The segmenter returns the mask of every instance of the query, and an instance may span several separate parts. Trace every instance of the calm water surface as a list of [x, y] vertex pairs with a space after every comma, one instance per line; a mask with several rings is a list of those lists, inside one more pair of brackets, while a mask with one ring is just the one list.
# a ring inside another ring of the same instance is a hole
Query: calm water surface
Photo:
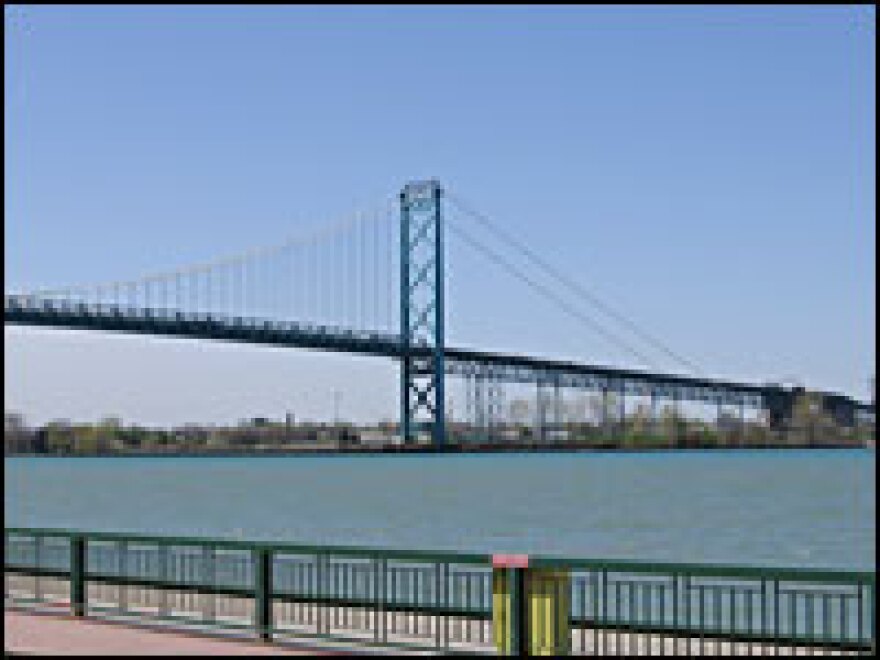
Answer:
[[412, 549], [527, 552], [585, 557], [751, 564], [871, 568], [875, 563], [875, 454], [873, 450], [763, 451], [626, 454], [551, 454], [201, 458], [5, 458], [5, 525], [286, 540], [291, 542], [383, 546]]

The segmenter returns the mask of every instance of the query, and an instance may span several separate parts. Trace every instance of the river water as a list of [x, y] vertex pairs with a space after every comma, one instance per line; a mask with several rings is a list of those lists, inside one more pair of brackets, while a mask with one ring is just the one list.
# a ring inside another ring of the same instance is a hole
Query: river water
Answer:
[[875, 563], [875, 451], [857, 450], [716, 451], [613, 453], [223, 457], [5, 458], [5, 526], [74, 528], [86, 530], [281, 540], [294, 543], [373, 546], [409, 549], [539, 553], [574, 557], [872, 569]]

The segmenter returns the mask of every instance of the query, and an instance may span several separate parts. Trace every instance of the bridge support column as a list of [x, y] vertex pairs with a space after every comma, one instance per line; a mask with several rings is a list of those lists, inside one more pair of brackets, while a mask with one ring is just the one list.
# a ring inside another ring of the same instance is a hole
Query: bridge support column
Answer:
[[445, 279], [441, 203], [442, 190], [438, 182], [432, 180], [407, 184], [400, 195], [401, 215], [400, 235], [401, 265], [401, 377], [400, 386], [401, 408], [401, 433], [404, 444], [412, 443], [423, 431], [429, 431], [434, 447], [441, 447], [445, 442], [445, 308], [444, 299]]
[[656, 438], [658, 434], [657, 403], [657, 394], [653, 387], [650, 389], [650, 433], [651, 437], [650, 441], [655, 444]]
[[487, 440], [487, 414], [485, 396], [485, 380], [486, 382], [485, 366], [480, 365], [475, 376], [475, 385], [474, 389], [476, 418], [475, 423], [477, 430], [477, 441], [481, 444], [485, 444]]
[[608, 383], [602, 385], [601, 414], [601, 428], [602, 426], [601, 434], [604, 442], [609, 442], [608, 421]]
[[561, 389], [559, 376], [555, 373], [553, 381], [553, 420], [551, 440], [555, 443], [559, 441], [562, 436], [563, 422]]
[[534, 436], [534, 440], [540, 445], [545, 444], [547, 436], [546, 431], [547, 422], [546, 397], [544, 391], [544, 377], [539, 375], [536, 385], [536, 427]]
[[682, 442], [681, 433], [681, 422], [679, 414], [679, 393], [677, 389], [673, 391], [672, 401], [673, 403], [672, 417], [673, 421], [673, 446], [677, 448], [681, 446]]

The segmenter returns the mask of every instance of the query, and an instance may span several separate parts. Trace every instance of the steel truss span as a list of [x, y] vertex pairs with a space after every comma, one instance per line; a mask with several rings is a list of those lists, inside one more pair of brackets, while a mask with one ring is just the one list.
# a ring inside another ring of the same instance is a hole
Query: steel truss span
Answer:
[[[404, 350], [399, 335], [356, 331], [331, 326], [176, 311], [87, 304], [25, 296], [5, 295], [4, 324], [164, 336], [348, 353], [400, 360]], [[714, 403], [769, 409], [779, 398], [786, 399], [789, 391], [775, 385], [757, 385], [551, 360], [542, 358], [447, 347], [444, 352], [446, 375], [459, 377], [480, 376], [503, 382], [548, 385], [655, 397], [686, 402]], [[842, 395], [832, 395], [839, 398], [842, 406], [850, 408], [856, 417], [873, 423], [874, 407]], [[434, 356], [434, 347], [416, 343], [408, 348], [410, 354], [419, 357]]]

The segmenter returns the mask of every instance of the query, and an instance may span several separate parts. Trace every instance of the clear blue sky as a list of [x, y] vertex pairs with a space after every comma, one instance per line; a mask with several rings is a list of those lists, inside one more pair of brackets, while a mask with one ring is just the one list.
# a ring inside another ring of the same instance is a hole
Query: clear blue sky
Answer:
[[[411, 179], [435, 175], [554, 263], [714, 376], [755, 380], [797, 378], [809, 386], [865, 396], [875, 360], [875, 8], [867, 7], [604, 8], [600, 7], [324, 7], [18, 7], [5, 8], [5, 274], [7, 290], [123, 278], [271, 243], [389, 193]], [[396, 415], [394, 371], [370, 361], [242, 347], [6, 329], [6, 405], [39, 420], [57, 416], [92, 419], [108, 413], [146, 422], [227, 420], [254, 414], [280, 415], [288, 408], [313, 416], [329, 414], [333, 387], [345, 389], [344, 413], [355, 418], [381, 409]], [[633, 360], [454, 244], [450, 246], [450, 340], [464, 344], [621, 365]], [[370, 388], [374, 378], [387, 379], [388, 387]]]

